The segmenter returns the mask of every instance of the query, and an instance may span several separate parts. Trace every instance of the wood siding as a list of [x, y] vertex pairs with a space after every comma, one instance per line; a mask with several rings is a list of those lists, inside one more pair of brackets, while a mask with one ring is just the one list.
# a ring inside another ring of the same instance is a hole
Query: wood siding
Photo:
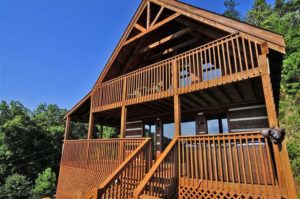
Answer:
[[125, 136], [126, 138], [133, 137], [143, 137], [144, 127], [143, 122], [141, 121], [130, 121], [132, 122], [127, 122], [126, 125], [126, 131]]
[[228, 110], [228, 114], [229, 126], [231, 130], [231, 132], [242, 132], [260, 130], [263, 128], [269, 128], [268, 115], [267, 117], [266, 107], [263, 103], [258, 105], [246, 106], [235, 108], [230, 109]]

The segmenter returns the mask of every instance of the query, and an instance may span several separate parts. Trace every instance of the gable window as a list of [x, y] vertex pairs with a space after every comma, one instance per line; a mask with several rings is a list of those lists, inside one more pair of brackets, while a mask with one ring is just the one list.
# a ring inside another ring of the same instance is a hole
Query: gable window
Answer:
[[228, 123], [226, 115], [217, 115], [219, 116], [215, 116], [209, 117], [207, 119], [207, 133], [210, 134], [228, 133]]

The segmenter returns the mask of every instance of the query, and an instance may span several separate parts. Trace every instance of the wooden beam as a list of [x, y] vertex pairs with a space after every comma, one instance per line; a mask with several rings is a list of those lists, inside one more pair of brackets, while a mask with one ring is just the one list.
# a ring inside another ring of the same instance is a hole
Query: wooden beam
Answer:
[[175, 137], [177, 137], [181, 135], [181, 107], [180, 98], [178, 94], [179, 78], [179, 73], [176, 60], [175, 59], [172, 63], [172, 70], [173, 72], [172, 79], [174, 95], [174, 126], [175, 134], [174, 132]]
[[150, 26], [151, 12], [150, 5], [150, 1], [148, 1], [147, 6], [147, 20], [146, 25], [147, 23], [147, 30]]
[[222, 86], [217, 86], [216, 88], [220, 91], [225, 98], [227, 98], [227, 100], [231, 103], [235, 101], [226, 93], [226, 92], [223, 88]]
[[200, 38], [194, 38], [194, 39], [186, 41], [187, 42], [183, 42], [170, 48], [166, 49], [163, 51], [151, 56], [150, 59], [156, 58], [156, 57], [160, 56], [176, 51], [176, 50], [188, 45], [192, 44], [200, 40], [198, 39]]
[[154, 19], [150, 25], [151, 26], [152, 26], [156, 23], [164, 9], [164, 8], [162, 5], [159, 11]]
[[140, 50], [140, 48], [143, 43], [144, 39], [141, 39], [135, 47], [135, 49], [131, 55], [129, 59], [126, 63], [126, 64], [123, 68], [120, 74], [124, 74], [128, 69], [129, 68], [130, 68], [134, 60], [138, 59], [137, 58], [136, 56]]
[[69, 136], [70, 132], [70, 128], [71, 122], [70, 116], [67, 116], [66, 120], [65, 131], [64, 136], [64, 140], [67, 140]]
[[208, 91], [204, 90], [199, 90], [199, 92], [197, 92], [203, 96], [203, 97], [207, 99], [206, 101], [208, 102], [208, 100], [211, 104], [216, 105], [220, 104], [220, 102], [213, 97]]
[[184, 103], [189, 105], [186, 107], [191, 108], [196, 108], [197, 106], [197, 104], [196, 104], [190, 100], [189, 99], [185, 99], [184, 97], [181, 98], [182, 104]]
[[93, 137], [94, 123], [94, 115], [92, 111], [90, 111], [89, 121], [88, 134], [87, 139], [92, 139]]
[[181, 106], [180, 99], [179, 95], [174, 95], [174, 126], [175, 134], [174, 132], [175, 137], [177, 137], [181, 135]]
[[189, 98], [190, 97], [195, 101], [203, 106], [207, 106], [208, 104], [204, 101], [200, 99], [200, 98], [196, 96], [192, 93], [188, 93]]
[[181, 36], [190, 31], [191, 31], [191, 28], [185, 28], [181, 30], [166, 37], [164, 37], [164, 38], [149, 45], [145, 48], [142, 50], [145, 52], [151, 49], [161, 45], [165, 43]]
[[137, 23], [134, 25], [134, 27], [142, 32], [145, 32], [146, 30], [146, 29]]
[[182, 24], [193, 29], [199, 33], [200, 33], [212, 39], [217, 39], [225, 36], [225, 35], [215, 31], [211, 30], [206, 27], [207, 28], [200, 28], [199, 25], [194, 23], [194, 22], [186, 20], [187, 19], [180, 18], [178, 18], [175, 20]]
[[218, 97], [212, 92], [210, 92], [212, 91], [208, 89], [204, 89], [203, 91], [202, 89], [203, 93], [204, 93], [210, 98], [214, 101], [218, 103], [218, 104], [222, 104], [222, 103]]
[[127, 114], [127, 108], [126, 106], [122, 106], [121, 113], [121, 123], [120, 127], [121, 125], [120, 132], [120, 138], [124, 138], [125, 136], [126, 130]]
[[171, 21], [181, 15], [177, 13], [176, 13], [172, 15], [158, 23], [153, 26], [150, 27], [145, 31], [124, 42], [123, 46], [125, 46], [139, 38], [151, 32]]
[[242, 101], [243, 100], [245, 99], [243, 95], [242, 94], [241, 90], [240, 89], [234, 81], [232, 84], [234, 89], [235, 89]]
[[210, 106], [215, 104], [213, 104], [213, 103], [206, 99], [205, 98], [204, 96], [203, 98], [203, 92], [202, 94], [200, 89], [197, 93], [197, 96], [208, 105]]

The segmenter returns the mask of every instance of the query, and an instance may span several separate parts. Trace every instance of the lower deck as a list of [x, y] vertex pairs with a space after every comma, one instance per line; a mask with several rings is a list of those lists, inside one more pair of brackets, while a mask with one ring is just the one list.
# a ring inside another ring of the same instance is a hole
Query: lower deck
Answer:
[[91, 199], [100, 198], [293, 198], [289, 195], [288, 178], [283, 169], [284, 165], [282, 161], [285, 157], [283, 153], [278, 152], [280, 146], [272, 143], [269, 139], [262, 136], [260, 132], [241, 132], [228, 134], [210, 135], [181, 136], [174, 138], [156, 161], [153, 160], [151, 138], [135, 138], [70, 141], [65, 141], [56, 198], [87, 198]]

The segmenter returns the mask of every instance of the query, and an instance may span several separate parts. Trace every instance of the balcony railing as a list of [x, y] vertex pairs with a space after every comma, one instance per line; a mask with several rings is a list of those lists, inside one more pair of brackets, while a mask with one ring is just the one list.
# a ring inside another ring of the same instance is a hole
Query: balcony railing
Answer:
[[262, 137], [258, 131], [257, 133], [250, 133], [228, 134], [218, 135], [214, 136], [206, 135], [194, 137], [181, 137], [179, 142], [180, 154], [179, 158], [180, 160], [180, 188], [179, 193], [185, 195], [186, 187], [199, 187], [206, 190], [216, 190], [216, 195], [222, 193], [225, 195], [228, 193], [247, 193], [252, 197], [263, 195], [274, 196], [271, 198], [284, 194], [280, 188], [276, 172], [276, 167], [272, 151], [272, 147], [267, 139]]
[[263, 137], [259, 132], [249, 132], [245, 133], [233, 133], [213, 135], [181, 136], [173, 139], [166, 149], [161, 155], [133, 193], [133, 198], [145, 198], [149, 197], [170, 198], [263, 198], [287, 198], [287, 190], [283, 178], [279, 176], [284, 175], [279, 164], [283, 164], [282, 162], [278, 163], [275, 157], [279, 155], [276, 149], [280, 146], [271, 143], [268, 139]]
[[93, 111], [100, 111], [118, 107], [122, 105], [127, 105], [149, 101], [171, 96], [175, 93], [181, 94], [201, 89], [254, 77], [260, 75], [262, 66], [260, 56], [262, 53], [262, 44], [253, 37], [242, 33], [235, 33], [202, 46], [196, 48], [171, 58], [140, 69], [100, 84], [93, 90], [92, 99], [92, 105]]

